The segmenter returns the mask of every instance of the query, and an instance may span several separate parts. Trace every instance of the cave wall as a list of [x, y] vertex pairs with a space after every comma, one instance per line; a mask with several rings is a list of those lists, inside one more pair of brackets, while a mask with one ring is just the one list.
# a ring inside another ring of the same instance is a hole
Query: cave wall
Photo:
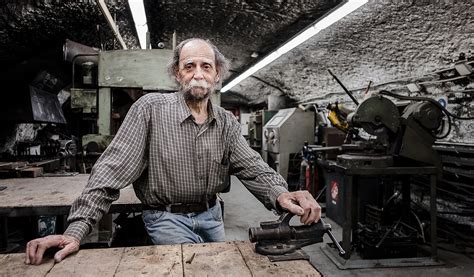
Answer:
[[[373, 82], [371, 93], [384, 88], [407, 94], [406, 83], [428, 79], [420, 78], [440, 69], [453, 67], [453, 62], [458, 59], [459, 53], [465, 53], [467, 57], [474, 57], [474, 5], [471, 0], [461, 1], [370, 1], [357, 10], [318, 34], [254, 75], [278, 87], [290, 97], [301, 103], [317, 103], [322, 104], [335, 101], [350, 103], [350, 99], [344, 93], [342, 89], [328, 73], [326, 69], [331, 69], [350, 90], [354, 90], [355, 95], [361, 99], [369, 81]], [[278, 90], [253, 78], [248, 78], [232, 90], [240, 93], [253, 100], [280, 93]], [[427, 92], [422, 95], [435, 98], [472, 89], [474, 85], [472, 81], [461, 85], [450, 82], [440, 84], [426, 85]], [[454, 130], [446, 140], [460, 142], [474, 142], [474, 125], [472, 121], [455, 122]], [[473, 100], [458, 104], [449, 104], [448, 109], [459, 115], [466, 116], [468, 111], [473, 109]], [[391, 83], [377, 86], [387, 82]]]

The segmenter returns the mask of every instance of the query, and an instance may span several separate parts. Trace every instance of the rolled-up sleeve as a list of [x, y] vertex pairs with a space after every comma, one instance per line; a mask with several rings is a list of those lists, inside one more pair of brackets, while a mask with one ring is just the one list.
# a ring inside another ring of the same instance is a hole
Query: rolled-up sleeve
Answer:
[[132, 183], [141, 175], [147, 164], [147, 155], [148, 125], [150, 116], [145, 104], [139, 99], [130, 109], [125, 119], [118, 132], [110, 144], [93, 167], [88, 183], [80, 196], [73, 202], [68, 219], [69, 226], [64, 233], [81, 241], [91, 231], [93, 227], [109, 209], [113, 201], [117, 200], [120, 195], [120, 190]]

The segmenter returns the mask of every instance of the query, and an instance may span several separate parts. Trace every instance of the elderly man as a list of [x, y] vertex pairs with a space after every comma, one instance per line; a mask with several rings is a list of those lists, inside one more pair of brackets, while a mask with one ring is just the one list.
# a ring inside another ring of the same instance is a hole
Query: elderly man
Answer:
[[30, 264], [40, 264], [45, 250], [51, 247], [63, 248], [55, 254], [55, 260], [60, 261], [68, 255], [78, 250], [80, 242], [107, 211], [112, 202], [119, 198], [119, 190], [132, 183], [137, 196], [144, 204], [143, 221], [153, 244], [172, 244], [223, 241], [225, 237], [220, 205], [215, 194], [225, 189], [227, 176], [233, 173], [268, 209], [287, 210], [299, 216], [302, 223], [311, 224], [320, 219], [321, 209], [308, 191], [287, 192], [285, 180], [268, 166], [247, 144], [240, 132], [240, 125], [232, 115], [221, 108], [211, 104], [209, 97], [228, 71], [229, 63], [214, 45], [202, 39], [188, 39], [178, 45], [169, 68], [170, 75], [180, 84], [179, 91], [173, 94], [150, 93], [142, 97], [132, 106], [115, 138], [94, 166], [88, 183], [81, 196], [74, 202], [68, 219], [69, 225], [64, 235], [55, 235], [30, 241], [27, 246], [25, 263]]

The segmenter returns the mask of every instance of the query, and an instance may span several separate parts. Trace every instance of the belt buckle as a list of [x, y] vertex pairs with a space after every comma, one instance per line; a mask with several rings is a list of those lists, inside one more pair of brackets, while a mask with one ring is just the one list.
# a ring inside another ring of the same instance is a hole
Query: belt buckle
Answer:
[[181, 203], [173, 203], [175, 204], [170, 204], [165, 206], [166, 211], [172, 213], [173, 211], [173, 207], [176, 206], [180, 206], [183, 204]]

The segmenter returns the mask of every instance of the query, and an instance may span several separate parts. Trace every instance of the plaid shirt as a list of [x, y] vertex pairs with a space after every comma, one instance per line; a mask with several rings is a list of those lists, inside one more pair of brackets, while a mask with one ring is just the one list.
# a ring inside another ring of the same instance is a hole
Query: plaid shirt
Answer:
[[109, 146], [93, 167], [88, 183], [80, 197], [73, 202], [68, 221], [69, 225], [65, 234], [81, 240], [90, 232], [95, 224], [108, 210], [112, 202], [119, 198], [119, 190], [132, 183], [136, 194], [142, 203], [149, 205], [180, 203], [195, 203], [204, 201], [225, 188], [228, 175], [233, 174], [269, 209], [276, 208], [276, 199], [282, 193], [287, 191], [287, 185], [283, 178], [267, 165], [256, 152], [251, 149], [240, 132], [240, 125], [233, 115], [215, 105], [208, 105], [209, 117], [205, 124], [200, 126], [195, 123], [182, 93], [165, 94], [151, 93], [145, 95], [133, 104], [118, 132]]

